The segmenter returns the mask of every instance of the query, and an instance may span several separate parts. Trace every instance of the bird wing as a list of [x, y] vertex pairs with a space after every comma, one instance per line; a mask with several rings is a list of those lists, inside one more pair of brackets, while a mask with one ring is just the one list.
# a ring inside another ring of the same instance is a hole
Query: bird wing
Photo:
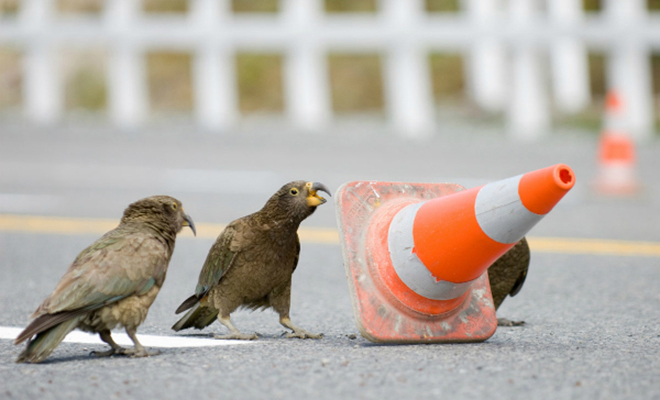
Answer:
[[201, 271], [195, 293], [198, 299], [204, 295], [213, 287], [219, 283], [221, 279], [232, 266], [237, 254], [245, 248], [247, 240], [250, 236], [245, 234], [245, 224], [240, 223], [240, 219], [227, 226], [219, 236], [209, 251], [205, 262]]
[[530, 253], [529, 248], [527, 242], [525, 238], [523, 238], [518, 245], [520, 248], [519, 252], [520, 254], [520, 259], [518, 260], [520, 264], [524, 266], [520, 273], [509, 294], [512, 297], [516, 295], [522, 288], [526, 278], [529, 266], [530, 260]]
[[516, 295], [522, 288], [526, 278], [528, 269], [526, 267], [519, 276], [511, 290], [509, 294], [512, 297]]
[[299, 260], [299, 256], [301, 248], [300, 241], [298, 234], [296, 232], [296, 248], [294, 260], [293, 271], [291, 272], [295, 271], [296, 268]]
[[153, 236], [139, 231], [128, 231], [121, 226], [109, 232], [90, 246], [81, 252], [60, 281], [55, 289], [35, 312], [34, 316], [77, 310], [94, 310], [134, 294], [144, 294], [156, 284], [161, 285], [164, 280], [169, 258], [169, 252], [164, 244]]

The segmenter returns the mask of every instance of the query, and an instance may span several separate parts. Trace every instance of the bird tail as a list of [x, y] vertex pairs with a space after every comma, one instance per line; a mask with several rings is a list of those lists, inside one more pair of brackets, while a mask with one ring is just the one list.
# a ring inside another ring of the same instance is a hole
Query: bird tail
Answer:
[[75, 329], [82, 317], [80, 316], [65, 321], [38, 333], [35, 338], [29, 339], [25, 348], [17, 358], [15, 363], [37, 363], [42, 361], [50, 355], [53, 351], [62, 341], [69, 332]]
[[178, 331], [193, 327], [200, 330], [214, 322], [219, 312], [217, 309], [202, 304], [198, 300], [192, 307], [172, 328], [174, 331]]
[[180, 313], [189, 309], [196, 305], [200, 300], [200, 299], [197, 295], [193, 295], [188, 298], [179, 306], [175, 312], [175, 314], [180, 314]]

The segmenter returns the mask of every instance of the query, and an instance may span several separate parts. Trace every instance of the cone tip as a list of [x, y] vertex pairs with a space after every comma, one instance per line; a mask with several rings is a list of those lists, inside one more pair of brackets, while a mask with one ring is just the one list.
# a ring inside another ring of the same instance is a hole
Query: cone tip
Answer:
[[553, 177], [554, 181], [558, 187], [564, 190], [570, 190], [574, 186], [575, 182], [575, 175], [572, 169], [568, 166], [564, 164], [556, 164], [553, 169]]
[[558, 164], [527, 173], [522, 176], [519, 185], [519, 195], [524, 206], [531, 212], [541, 215], [547, 214], [575, 184], [575, 175], [572, 169], [568, 166], [564, 164]]

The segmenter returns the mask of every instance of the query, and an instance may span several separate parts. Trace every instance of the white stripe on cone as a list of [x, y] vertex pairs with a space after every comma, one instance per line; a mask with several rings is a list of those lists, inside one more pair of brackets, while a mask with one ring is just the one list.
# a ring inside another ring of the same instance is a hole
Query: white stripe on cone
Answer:
[[399, 278], [412, 290], [423, 297], [436, 300], [448, 300], [457, 298], [467, 291], [473, 281], [458, 283], [436, 279], [413, 251], [414, 247], [413, 230], [414, 221], [418, 210], [426, 202], [421, 202], [406, 206], [395, 215], [389, 227], [388, 242], [392, 264]]
[[519, 182], [523, 175], [514, 177], [487, 184], [481, 188], [476, 197], [475, 204], [475, 212], [478, 223], [485, 234], [495, 241], [505, 244], [516, 243], [535, 225], [545, 216], [531, 212], [523, 205], [518, 192]]
[[[405, 207], [396, 214], [390, 225], [388, 235], [388, 245], [393, 267], [400, 279], [413, 291], [423, 297], [436, 300], [448, 300], [458, 298], [466, 292], [474, 281], [458, 283], [436, 279], [413, 251], [415, 247], [413, 232], [414, 221], [418, 211], [426, 202], [419, 202]], [[517, 242], [535, 225], [545, 216], [530, 211], [523, 205], [518, 191], [519, 183], [523, 175], [520, 175], [484, 185], [476, 195], [474, 208], [477, 221], [483, 232], [494, 241], [504, 244], [512, 244]]]

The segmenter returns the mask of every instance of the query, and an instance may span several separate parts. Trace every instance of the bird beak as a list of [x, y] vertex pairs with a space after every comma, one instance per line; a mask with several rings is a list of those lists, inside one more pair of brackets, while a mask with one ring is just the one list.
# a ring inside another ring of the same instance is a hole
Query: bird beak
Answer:
[[196, 229], [193, 221], [191, 217], [184, 213], [183, 212], [183, 217], [184, 221], [182, 225], [185, 226], [189, 226], [193, 232], [193, 233], [196, 237]]
[[322, 191], [326, 193], [331, 196], [329, 189], [328, 190], [326, 186], [319, 182], [309, 182], [305, 185], [309, 188], [308, 189], [309, 194], [307, 198], [307, 205], [311, 207], [320, 206], [318, 205], [324, 204], [327, 200], [317, 194], [317, 191]]

